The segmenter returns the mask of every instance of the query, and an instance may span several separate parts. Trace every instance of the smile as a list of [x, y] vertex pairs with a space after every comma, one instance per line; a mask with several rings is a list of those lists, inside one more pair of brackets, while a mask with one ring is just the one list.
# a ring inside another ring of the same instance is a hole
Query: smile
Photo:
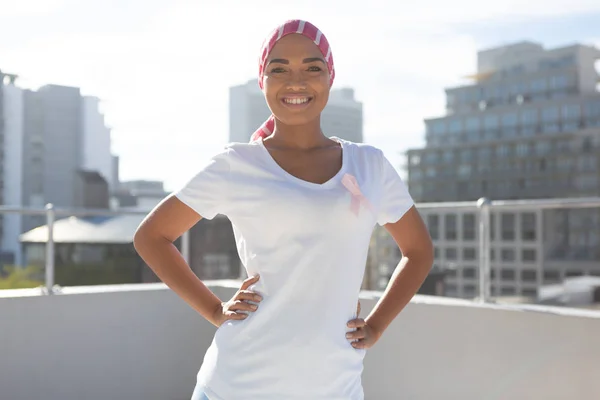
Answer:
[[312, 101], [312, 97], [304, 96], [306, 97], [299, 97], [296, 96], [292, 97], [284, 97], [282, 100], [283, 103], [288, 106], [304, 106], [311, 102]]

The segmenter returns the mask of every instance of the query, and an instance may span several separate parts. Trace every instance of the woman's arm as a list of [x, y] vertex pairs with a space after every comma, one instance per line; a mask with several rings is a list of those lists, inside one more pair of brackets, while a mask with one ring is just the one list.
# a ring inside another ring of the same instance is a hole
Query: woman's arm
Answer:
[[146, 217], [138, 228], [134, 236], [134, 247], [145, 262], [154, 272], [158, 277], [162, 281], [205, 318], [211, 322], [215, 311], [221, 302], [201, 281], [190, 268], [173, 242], [198, 222], [202, 218], [197, 213], [173, 196], [169, 196], [164, 200]]
[[359, 328], [355, 333], [348, 336], [349, 339], [360, 339], [352, 344], [357, 348], [367, 348], [372, 346], [379, 338], [398, 314], [402, 311], [423, 283], [427, 276], [433, 264], [433, 245], [427, 229], [417, 209], [413, 206], [399, 221], [384, 225], [385, 229], [390, 233], [402, 252], [402, 257], [392, 276], [384, 293], [371, 312], [364, 321], [359, 319], [350, 321], [349, 326]]
[[173, 242], [197, 223], [202, 217], [174, 196], [169, 196], [158, 205], [141, 223], [134, 236], [134, 246], [140, 256], [161, 280], [194, 309], [215, 326], [220, 326], [225, 319], [245, 319], [247, 314], [234, 312], [239, 310], [248, 311], [256, 311], [244, 300], [261, 301], [256, 295], [246, 290], [248, 286], [257, 281], [258, 277], [250, 277], [236, 294], [233, 299], [226, 303], [222, 303], [220, 299], [208, 289], [187, 264]]

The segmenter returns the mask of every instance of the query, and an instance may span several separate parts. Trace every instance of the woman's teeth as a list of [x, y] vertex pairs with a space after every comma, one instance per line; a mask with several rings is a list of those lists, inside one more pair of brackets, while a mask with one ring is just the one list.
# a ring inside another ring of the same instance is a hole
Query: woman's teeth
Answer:
[[283, 101], [288, 104], [302, 104], [307, 102], [311, 99], [307, 97], [303, 98], [284, 98], [284, 100]]

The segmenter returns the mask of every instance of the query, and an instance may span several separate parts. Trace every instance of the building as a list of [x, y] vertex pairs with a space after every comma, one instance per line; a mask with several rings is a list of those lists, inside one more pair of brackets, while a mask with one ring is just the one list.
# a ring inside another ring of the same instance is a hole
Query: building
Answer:
[[[23, 131], [22, 127], [23, 117], [23, 91], [15, 85], [16, 75], [4, 74], [0, 71], [0, 204], [6, 204], [10, 205], [21, 204], [21, 195], [22, 165], [21, 161], [23, 140]], [[18, 214], [8, 214], [0, 217], [0, 268], [4, 265], [20, 263], [20, 257], [18, 237], [14, 233], [20, 233], [22, 228], [22, 216]]]
[[122, 208], [136, 208], [146, 210], [152, 209], [169, 194], [164, 188], [164, 183], [161, 181], [137, 180], [130, 181], [124, 181], [119, 183], [119, 187], [113, 194], [113, 196], [115, 207]]
[[[55, 263], [56, 284], [65, 286], [159, 282], [160, 281], [139, 256], [133, 246], [133, 238], [136, 230], [146, 215], [137, 213], [113, 216], [73, 217], [61, 218], [54, 223]], [[202, 279], [237, 279], [240, 275], [241, 262], [238, 255], [232, 227], [230, 221], [221, 215], [211, 220], [202, 220], [189, 230], [189, 266]], [[42, 267], [45, 263], [45, 245], [48, 235], [48, 227], [44, 225], [19, 235], [28, 265]], [[181, 250], [181, 239], [177, 239], [174, 244]]]
[[[255, 80], [251, 80], [244, 84], [232, 87], [229, 94], [230, 128], [229, 142], [248, 142], [252, 134], [272, 113], [267, 105], [263, 94]], [[363, 117], [362, 104], [354, 98], [354, 90], [350, 88], [342, 88], [340, 89], [333, 89], [330, 93], [329, 101], [321, 116], [321, 124], [323, 132], [328, 136], [336, 136], [349, 141], [358, 142], [363, 142]]]
[[110, 191], [117, 186], [118, 181], [114, 181], [115, 177], [113, 172], [114, 164], [113, 156], [111, 153], [111, 132], [105, 121], [104, 116], [100, 111], [101, 103], [99, 98], [90, 96], [84, 96], [81, 98], [82, 108], [83, 140], [82, 142], [83, 154], [80, 168], [87, 171], [95, 171], [99, 173], [107, 183]]
[[[478, 72], [471, 77], [473, 83], [446, 89], [447, 115], [426, 120], [426, 147], [408, 151], [408, 184], [411, 193], [417, 202], [471, 201], [483, 197], [499, 200], [600, 196], [600, 94], [597, 89], [598, 73], [595, 65], [600, 56], [600, 50], [590, 46], [576, 45], [547, 50], [537, 43], [521, 42], [478, 52]], [[492, 294], [533, 296], [541, 285], [558, 282], [568, 276], [600, 274], [600, 209], [574, 210], [561, 209], [556, 211], [516, 212], [492, 213], [492, 228]], [[473, 297], [477, 288], [476, 214], [473, 210], [462, 212], [427, 209], [423, 213], [436, 245], [436, 263], [453, 269], [454, 276], [448, 283], [450, 293], [463, 297]]]
[[[0, 149], [3, 155], [0, 159], [0, 169], [3, 183], [0, 187], [0, 203], [11, 206], [42, 208], [48, 203], [65, 208], [96, 208], [100, 205], [108, 206], [103, 186], [111, 187], [113, 179], [113, 157], [110, 152], [110, 132], [99, 109], [99, 99], [82, 96], [79, 88], [51, 85], [44, 86], [36, 91], [20, 89], [16, 84], [17, 76], [0, 73], [1, 81], [0, 100], [0, 134], [5, 140], [0, 141]], [[0, 257], [7, 262], [20, 264], [21, 258], [18, 235], [46, 222], [44, 216], [23, 216], [14, 214], [0, 217], [8, 224], [4, 226], [0, 223]]]

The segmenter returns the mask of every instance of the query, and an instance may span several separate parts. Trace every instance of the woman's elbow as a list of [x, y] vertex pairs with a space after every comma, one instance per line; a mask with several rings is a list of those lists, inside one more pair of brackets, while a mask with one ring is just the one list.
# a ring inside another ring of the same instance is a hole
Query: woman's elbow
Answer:
[[144, 244], [147, 242], [148, 236], [143, 224], [136, 229], [136, 230], [133, 236], [133, 245], [135, 250], [139, 253], [144, 248]]

